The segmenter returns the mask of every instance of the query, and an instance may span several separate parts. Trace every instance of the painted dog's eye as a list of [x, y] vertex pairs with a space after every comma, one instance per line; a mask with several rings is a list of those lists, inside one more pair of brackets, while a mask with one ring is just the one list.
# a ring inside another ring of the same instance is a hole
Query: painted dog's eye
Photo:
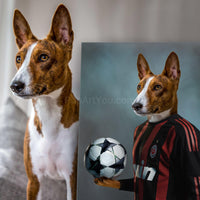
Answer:
[[137, 90], [140, 90], [141, 89], [141, 85], [140, 84], [137, 86]]
[[16, 63], [19, 63], [17, 64], [21, 63], [21, 56], [17, 56], [16, 59]]
[[158, 84], [156, 85], [155, 85], [153, 89], [156, 91], [160, 90], [161, 88], [162, 90], [162, 86]]
[[38, 59], [40, 62], [44, 62], [48, 60], [49, 58], [49, 56], [45, 54], [41, 54]]

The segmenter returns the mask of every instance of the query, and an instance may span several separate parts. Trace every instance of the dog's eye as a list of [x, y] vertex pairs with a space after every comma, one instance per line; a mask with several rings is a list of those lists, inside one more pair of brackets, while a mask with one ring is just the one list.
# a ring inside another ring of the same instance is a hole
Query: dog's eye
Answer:
[[137, 90], [140, 90], [141, 89], [141, 85], [140, 84], [137, 86]]
[[38, 59], [39, 61], [44, 62], [48, 60], [49, 58], [49, 56], [45, 54], [41, 54]]
[[16, 63], [19, 63], [17, 64], [21, 63], [21, 56], [17, 56], [16, 59]]
[[162, 90], [162, 86], [157, 84], [158, 85], [155, 85], [153, 89], [156, 91], [160, 90], [161, 88]]

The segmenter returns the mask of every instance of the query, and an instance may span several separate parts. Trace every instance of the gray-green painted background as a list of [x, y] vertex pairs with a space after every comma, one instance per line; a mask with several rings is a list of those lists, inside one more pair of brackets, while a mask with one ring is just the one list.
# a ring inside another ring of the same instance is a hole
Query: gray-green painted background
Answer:
[[179, 57], [181, 72], [181, 78], [179, 86], [178, 95], [179, 102], [178, 107], [178, 113], [187, 119], [200, 129], [200, 44], [172, 43], [129, 43], [125, 44], [121, 43], [82, 43], [82, 62], [81, 83], [80, 116], [79, 158], [78, 175], [78, 200], [120, 200], [133, 199], [133, 193], [119, 191], [114, 189], [99, 187], [93, 183], [93, 178], [85, 169], [83, 163], [83, 157], [85, 149], [91, 142], [100, 137], [113, 137], [122, 143], [126, 148], [128, 152], [128, 164], [126, 169], [119, 179], [132, 177], [132, 159], [133, 133], [136, 126], [146, 120], [144, 117], [136, 116], [131, 107], [132, 102], [136, 96], [136, 87], [139, 80], [137, 74], [138, 74], [136, 65], [138, 53], [142, 53], [145, 56], [153, 73], [158, 74], [162, 72], [167, 58], [171, 51], [175, 51]]

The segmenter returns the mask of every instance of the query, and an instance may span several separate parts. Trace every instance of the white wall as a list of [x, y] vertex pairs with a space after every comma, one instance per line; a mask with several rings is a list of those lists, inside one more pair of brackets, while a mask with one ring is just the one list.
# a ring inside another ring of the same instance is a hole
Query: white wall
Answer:
[[[61, 3], [67, 6], [70, 11], [75, 35], [73, 55], [70, 65], [73, 75], [73, 91], [79, 99], [80, 84], [81, 50], [81, 42], [164, 42], [173, 41], [177, 42], [182, 41], [200, 41], [200, 14], [199, 9], [200, 5], [200, 1], [196, 0], [123, 0], [50, 0], [0, 0], [0, 78], [1, 82], [0, 87], [0, 91], [1, 95], [0, 106], [7, 95], [8, 97], [9, 83], [11, 78], [15, 72], [15, 68], [14, 63], [16, 50], [12, 28], [12, 17], [14, 8], [18, 8], [24, 14], [31, 26], [33, 33], [40, 38], [44, 38], [49, 31], [52, 16], [57, 6]], [[28, 110], [23, 100], [17, 100], [18, 104], [25, 110]]]
[[0, 83], [1, 81], [0, 88], [0, 105], [3, 103], [8, 93], [8, 85], [10, 80], [14, 73], [11, 69], [14, 64], [13, 57], [14, 59], [15, 46], [12, 44], [14, 44], [12, 30], [12, 20], [13, 11], [15, 3], [14, 0], [10, 0], [6, 1], [4, 0], [0, 0]]

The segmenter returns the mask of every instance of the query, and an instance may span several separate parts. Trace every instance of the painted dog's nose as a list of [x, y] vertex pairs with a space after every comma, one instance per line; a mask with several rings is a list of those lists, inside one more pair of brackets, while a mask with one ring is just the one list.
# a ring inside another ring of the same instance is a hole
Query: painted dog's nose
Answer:
[[143, 105], [140, 103], [134, 103], [132, 106], [132, 108], [136, 111], [140, 111], [138, 110], [142, 109]]
[[16, 93], [20, 93], [25, 87], [25, 84], [24, 83], [19, 81], [16, 81], [12, 83], [10, 87], [12, 91]]

